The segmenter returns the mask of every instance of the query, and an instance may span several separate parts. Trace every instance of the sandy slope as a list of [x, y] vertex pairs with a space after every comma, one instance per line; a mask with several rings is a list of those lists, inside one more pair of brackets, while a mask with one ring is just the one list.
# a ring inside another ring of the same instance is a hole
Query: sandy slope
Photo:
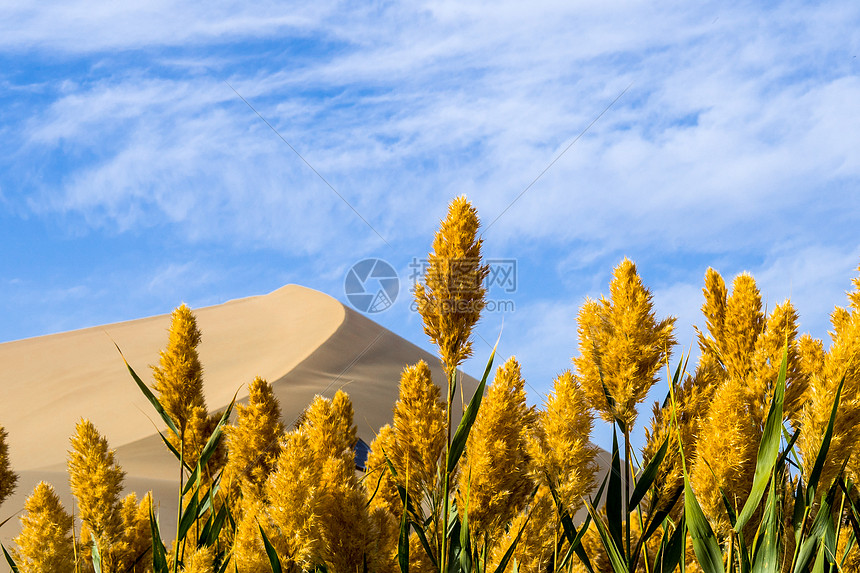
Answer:
[[[161, 316], [0, 344], [0, 387], [4, 388], [0, 408], [0, 423], [7, 429], [12, 466], [21, 475], [17, 493], [0, 508], [0, 521], [18, 510], [41, 478], [51, 482], [70, 504], [65, 466], [69, 438], [79, 418], [88, 417], [116, 450], [118, 460], [127, 473], [126, 488], [140, 494], [155, 487], [165, 517], [175, 512], [173, 484], [177, 464], [154, 431], [155, 413], [133, 382], [113, 342], [145, 381], [151, 382], [150, 364], [157, 363], [159, 350], [166, 344], [169, 315]], [[247, 400], [247, 385], [257, 374], [272, 382], [281, 403], [285, 422], [292, 423], [316, 394], [331, 397], [340, 387], [351, 394], [360, 436], [369, 443], [380, 426], [390, 421], [400, 373], [405, 365], [424, 359], [432, 365], [437, 381], [442, 379], [440, 364], [434, 357], [328, 296], [300, 286], [289, 285], [269, 294], [195, 310], [204, 339], [199, 349], [204, 371], [207, 404], [212, 410], [224, 408], [238, 389], [239, 402]], [[0, 540], [7, 542], [18, 527], [15, 518], [0, 529]], [[473, 389], [477, 382], [467, 376], [464, 386]]]
[[[169, 315], [161, 316], [0, 344], [0, 386], [3, 390], [0, 406], [0, 423], [8, 430], [11, 461], [20, 478], [17, 493], [0, 507], [0, 521], [19, 510], [39, 479], [54, 483], [68, 509], [71, 505], [65, 466], [69, 437], [80, 417], [89, 418], [109, 441], [127, 475], [126, 489], [140, 495], [153, 488], [160, 506], [164, 533], [170, 536], [176, 508], [175, 491], [176, 463], [154, 431], [156, 414], [131, 379], [113, 342], [119, 345], [130, 364], [147, 383], [152, 382], [149, 365], [157, 363], [159, 350], [166, 344]], [[378, 428], [391, 420], [401, 369], [422, 359], [430, 364], [437, 384], [444, 379], [438, 359], [325, 294], [292, 284], [266, 295], [246, 298], [194, 311], [204, 338], [199, 350], [204, 370], [206, 400], [210, 410], [223, 409], [238, 389], [238, 400], [247, 400], [247, 384], [258, 374], [274, 384], [286, 424], [291, 424], [317, 393], [330, 398], [340, 387], [350, 394], [355, 410], [359, 436], [369, 444]], [[15, 518], [0, 529], [0, 541], [7, 545], [19, 528]], [[469, 396], [478, 382], [466, 376], [462, 382]]]

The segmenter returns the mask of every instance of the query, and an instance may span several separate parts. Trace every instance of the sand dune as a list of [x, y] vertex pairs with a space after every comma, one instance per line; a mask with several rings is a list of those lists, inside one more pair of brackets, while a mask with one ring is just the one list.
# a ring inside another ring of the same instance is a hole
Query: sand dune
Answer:
[[[16, 493], [0, 507], [0, 521], [19, 510], [40, 479], [53, 483], [68, 508], [72, 507], [65, 468], [69, 437], [79, 419], [88, 417], [107, 438], [126, 474], [126, 489], [141, 495], [152, 488], [160, 505], [165, 534], [170, 535], [172, 517], [176, 510], [175, 490], [177, 463], [155, 432], [162, 424], [127, 372], [114, 343], [145, 382], [151, 383], [151, 369], [167, 340], [169, 314], [154, 317], [0, 344], [0, 385], [3, 389], [0, 422], [7, 430], [11, 462], [20, 479]], [[257, 374], [272, 383], [281, 404], [285, 424], [292, 424], [317, 393], [330, 398], [341, 387], [352, 399], [359, 436], [369, 444], [380, 426], [391, 421], [401, 369], [422, 359], [429, 363], [437, 384], [443, 380], [441, 365], [435, 357], [325, 294], [293, 284], [270, 293], [195, 310], [203, 337], [199, 351], [204, 370], [205, 394], [210, 411], [224, 409], [238, 389], [238, 401], [247, 400], [247, 385]], [[12, 519], [0, 529], [0, 541], [7, 545], [18, 529], [18, 519]], [[461, 382], [469, 396], [478, 382], [465, 374]]]
[[[127, 474], [126, 489], [141, 494], [154, 487], [166, 516], [176, 510], [173, 490], [177, 465], [155, 432], [157, 416], [131, 379], [114, 342], [145, 382], [152, 382], [149, 365], [157, 363], [159, 350], [166, 344], [169, 314], [137, 320], [0, 344], [0, 383], [3, 389], [0, 422], [7, 430], [12, 467], [21, 475], [17, 493], [0, 508], [0, 520], [17, 511], [40, 478], [53, 483], [66, 502], [70, 503], [65, 465], [70, 436], [81, 417], [90, 419], [116, 450], [118, 460]], [[210, 410], [224, 409], [238, 389], [239, 402], [247, 400], [247, 385], [257, 374], [272, 382], [287, 424], [292, 423], [317, 393], [329, 397], [342, 387], [353, 399], [359, 436], [369, 443], [378, 427], [390, 422], [401, 370], [407, 365], [422, 359], [430, 363], [436, 380], [443, 380], [438, 359], [321, 292], [291, 284], [267, 295], [252, 297], [195, 310], [203, 337], [199, 351], [204, 370], [206, 400]], [[17, 529], [16, 518], [1, 528], [0, 539], [7, 543]], [[463, 385], [472, 391], [478, 383], [466, 375]]]

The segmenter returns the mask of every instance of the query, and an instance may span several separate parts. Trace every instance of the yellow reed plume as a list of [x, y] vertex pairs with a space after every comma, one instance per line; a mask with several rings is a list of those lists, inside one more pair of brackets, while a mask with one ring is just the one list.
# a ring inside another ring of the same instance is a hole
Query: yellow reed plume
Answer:
[[583, 497], [592, 489], [597, 466], [595, 459], [598, 449], [589, 441], [593, 425], [593, 414], [584, 392], [571, 372], [567, 370], [555, 379], [553, 391], [546, 400], [545, 409], [537, 414], [538, 422], [529, 441], [529, 452], [532, 457], [537, 481], [551, 484], [570, 515], [574, 515], [583, 504]]
[[716, 389], [706, 418], [701, 424], [691, 476], [691, 484], [702, 507], [718, 536], [726, 536], [731, 528], [720, 493], [720, 487], [725, 492], [737, 514], [745, 502], [751, 489], [761, 431], [746, 408], [746, 391], [743, 380], [731, 378]]
[[521, 510], [534, 486], [529, 474], [531, 461], [527, 449], [527, 435], [534, 424], [536, 415], [533, 408], [527, 406], [523, 380], [517, 360], [511, 357], [505, 364], [497, 369], [494, 380], [484, 399], [468, 438], [462, 466], [458, 478], [457, 504], [461, 513], [468, 506], [470, 528], [475, 534], [476, 544], [487, 543], [502, 531], [503, 527]]
[[722, 326], [724, 346], [720, 348], [719, 356], [729, 376], [742, 379], [747, 375], [757, 338], [763, 332], [765, 325], [765, 318], [763, 313], [761, 296], [753, 277], [747, 273], [742, 273], [734, 279], [732, 287], [732, 294], [726, 301], [725, 319]]
[[290, 557], [284, 538], [275, 534], [277, 530], [271, 525], [266, 512], [266, 502], [249, 496], [241, 498], [238, 502], [241, 507], [240, 516], [237, 520], [237, 524], [232, 549], [231, 563], [227, 570], [237, 570], [243, 573], [271, 573], [271, 565], [266, 555], [264, 543], [259, 532], [260, 525], [265, 529], [283, 563], [285, 571], [299, 570]]
[[237, 404], [237, 418], [236, 423], [225, 428], [227, 459], [222, 480], [231, 498], [236, 499], [241, 495], [261, 496], [264, 483], [274, 469], [280, 450], [280, 441], [284, 432], [279, 403], [273, 392], [272, 386], [258, 376], [249, 386], [248, 405]]
[[522, 528], [522, 534], [513, 554], [513, 558], [509, 563], [507, 570], [512, 572], [515, 559], [519, 573], [542, 573], [549, 570], [554, 558], [555, 547], [560, 534], [559, 522], [553, 498], [549, 488], [544, 485], [539, 488], [537, 493], [529, 505], [516, 515], [506, 533], [498, 539], [489, 555], [489, 564], [488, 571], [495, 571], [505, 553]]
[[659, 401], [654, 404], [650, 425], [646, 430], [646, 443], [642, 451], [643, 467], [651, 461], [667, 438], [670, 441], [663, 461], [660, 465], [654, 483], [657, 493], [656, 499], [651, 497], [650, 513], [663, 509], [672, 512], [673, 518], [678, 518], [683, 506], [683, 499], [680, 495], [684, 484], [682, 460], [678, 443], [678, 430], [679, 428], [687, 464], [687, 470], [691, 471], [691, 462], [696, 456], [697, 438], [703, 419], [707, 414], [714, 392], [723, 378], [723, 372], [720, 366], [710, 354], [702, 354], [694, 374], [687, 377], [675, 391], [676, 410], [678, 426], [674, 425], [671, 401], [663, 405]]
[[449, 376], [463, 361], [472, 355], [471, 331], [478, 320], [484, 305], [485, 288], [483, 283], [489, 272], [488, 266], [482, 264], [481, 255], [482, 241], [476, 237], [480, 222], [476, 211], [462, 195], [452, 201], [447, 214], [434, 238], [432, 249], [428, 256], [428, 267], [425, 273], [424, 284], [416, 285], [414, 292], [418, 310], [423, 319], [425, 333], [438, 348], [446, 372]]
[[259, 523], [263, 526], [288, 570], [301, 571], [324, 565], [331, 573], [360, 570], [365, 563], [374, 571], [379, 562], [390, 560], [390, 555], [380, 551], [379, 540], [381, 533], [367, 506], [366, 491], [356, 478], [353, 445], [356, 441], [351, 402], [346, 394], [338, 392], [332, 401], [317, 396], [308, 409], [300, 425], [286, 435], [275, 470], [264, 484], [263, 500], [259, 503], [251, 497], [246, 498], [241, 522], [236, 535], [234, 558], [241, 570], [256, 571], [259, 561], [260, 535], [254, 524]]
[[399, 475], [405, 477], [407, 466], [409, 469], [409, 493], [415, 500], [419, 500], [420, 492], [434, 485], [440, 458], [445, 445], [445, 406], [440, 398], [441, 390], [433, 383], [429, 366], [422, 360], [415, 365], [405, 368], [401, 376], [399, 398], [394, 407], [394, 423], [395, 441], [393, 449], [388, 453]]
[[829, 350], [824, 353], [820, 342], [807, 338], [801, 339], [801, 363], [810, 376], [808, 394], [809, 398], [799, 416], [799, 422], [803, 430], [798, 440], [798, 446], [804, 461], [804, 478], [808, 478], [829, 420], [836, 390], [843, 375], [845, 380], [831, 443], [820, 480], [821, 487], [828, 487], [846, 458], [851, 457], [848, 463], [847, 475], [856, 481], [860, 476], [860, 463], [856, 455], [852, 455], [860, 438], [860, 277], [853, 279], [854, 290], [848, 294], [850, 305], [846, 308], [837, 307], [830, 316], [833, 329], [830, 333], [831, 343]]
[[[396, 552], [397, 536], [403, 505], [397, 490], [398, 485], [407, 489], [418, 513], [422, 515], [428, 510], [436, 512], [438, 508], [430, 506], [439, 502], [427, 498], [425, 494], [438, 486], [437, 477], [441, 456], [446, 442], [445, 425], [445, 405], [440, 399], [440, 389], [433, 383], [429, 366], [422, 360], [416, 364], [405, 368], [401, 375], [399, 397], [394, 407], [393, 417], [394, 425], [382, 427], [370, 447], [371, 451], [366, 462], [365, 486], [368, 496], [373, 495], [371, 507], [385, 509], [396, 522], [397, 529], [393, 538], [387, 541], [390, 548]], [[428, 540], [432, 547], [437, 547], [439, 542], [430, 525], [427, 534]], [[386, 455], [397, 473], [398, 479], [391, 473], [385, 460]]]
[[15, 491], [18, 478], [17, 474], [11, 469], [8, 450], [8, 446], [6, 442], [8, 434], [4, 428], [0, 425], [0, 505]]
[[210, 546], [198, 547], [193, 543], [189, 551], [187, 551], [181, 569], [182, 573], [215, 573], [214, 547]]
[[241, 572], [270, 571], [257, 524], [263, 527], [278, 553], [287, 571], [300, 571], [317, 566], [321, 545], [319, 531], [321, 502], [325, 492], [321, 485], [322, 465], [318, 463], [307, 432], [300, 428], [286, 434], [276, 468], [264, 486], [265, 500], [258, 501], [251, 496], [242, 499], [242, 517], [239, 522], [233, 552], [235, 562]]
[[124, 471], [116, 464], [114, 451], [109, 449], [107, 440], [99, 434], [94, 425], [87, 420], [81, 420], [76, 427], [76, 433], [70, 440], [72, 448], [68, 457], [68, 469], [71, 491], [76, 498], [79, 518], [83, 521], [80, 538], [87, 559], [91, 560], [92, 535], [94, 535], [102, 558], [108, 571], [116, 559], [116, 550], [123, 538], [120, 496], [123, 487]]
[[332, 400], [317, 395], [304, 412], [300, 426], [306, 431], [318, 463], [321, 465], [326, 459], [343, 455], [354, 456], [352, 449], [357, 441], [357, 431], [353, 421], [354, 414], [352, 406], [347, 394], [339, 389]]
[[591, 405], [607, 422], [619, 422], [629, 432], [637, 416], [636, 405], [644, 400], [648, 391], [658, 378], [659, 370], [675, 342], [673, 335], [674, 317], [656, 321], [651, 293], [643, 284], [632, 261], [625, 258], [614, 270], [610, 288], [610, 299], [602, 297], [599, 301], [587, 300], [579, 312], [578, 323], [580, 356], [574, 360], [580, 382]]
[[324, 494], [320, 498], [318, 529], [320, 539], [318, 558], [331, 573], [349, 573], [362, 570], [365, 565], [371, 571], [377, 571], [377, 561], [390, 561], [384, 553], [378, 554], [379, 531], [375, 527], [366, 506], [367, 501], [363, 487], [359, 483], [355, 473], [354, 460], [341, 456], [327, 459], [322, 467], [321, 484]]
[[17, 549], [14, 553], [17, 564], [21, 573], [71, 573], [75, 570], [73, 532], [73, 518], [64, 509], [52, 486], [44, 482], [40, 482], [25, 503], [24, 514], [21, 518], [21, 532], [14, 540]]
[[797, 342], [797, 326], [798, 316], [790, 301], [785, 301], [774, 309], [767, 321], [765, 329], [756, 340], [754, 352], [749, 360], [751, 367], [746, 379], [747, 401], [750, 405], [751, 415], [763, 429], [768, 414], [786, 345], [788, 353], [783, 413], [785, 417], [797, 425], [795, 421], [807, 397], [809, 376], [802, 370], [800, 354]]
[[152, 501], [151, 491], [138, 503], [135, 493], [131, 493], [123, 499], [120, 508], [120, 515], [122, 523], [123, 535], [115, 550], [117, 558], [117, 571], [132, 573], [144, 573], [151, 570], [151, 564], [147, 566], [147, 560], [145, 556], [152, 549], [152, 539], [149, 512]]
[[[410, 573], [434, 573], [439, 570], [428, 557], [424, 548], [417, 534], [413, 532], [410, 536], [409, 542], [410, 554], [409, 569]], [[399, 566], [388, 570], [392, 573], [400, 571]]]
[[[193, 467], [208, 439], [216, 420], [209, 418], [203, 393], [202, 365], [199, 360], [197, 348], [203, 338], [197, 326], [196, 317], [188, 306], [183, 304], [172, 312], [167, 349], [160, 352], [159, 366], [151, 366], [155, 383], [153, 387], [162, 405], [183, 436], [175, 436], [171, 430], [167, 434], [173, 446], [179, 450], [181, 440], [186, 462]], [[217, 466], [221, 456], [216, 454], [212, 460]]]

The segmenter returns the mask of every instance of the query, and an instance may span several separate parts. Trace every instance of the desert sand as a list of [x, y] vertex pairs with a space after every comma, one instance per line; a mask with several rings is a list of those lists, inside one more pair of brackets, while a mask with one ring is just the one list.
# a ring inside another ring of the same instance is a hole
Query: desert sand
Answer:
[[[73, 506], [65, 470], [70, 438], [79, 419], [88, 418], [108, 440], [126, 474], [125, 486], [140, 496], [151, 489], [159, 506], [164, 535], [170, 536], [176, 509], [177, 463], [156, 434], [163, 425], [130, 376], [116, 346], [144, 381], [152, 384], [150, 365], [157, 364], [160, 350], [166, 345], [170, 315], [159, 316], [0, 344], [0, 386], [4, 391], [0, 409], [0, 425], [6, 427], [12, 467], [20, 476], [16, 493], [0, 507], [0, 522], [19, 511], [40, 479], [53, 484], [70, 512]], [[380, 426], [391, 422], [401, 369], [422, 359], [429, 363], [437, 384], [444, 380], [440, 362], [434, 356], [326, 295], [298, 285], [289, 285], [266, 295], [250, 297], [195, 310], [203, 339], [198, 351], [204, 370], [204, 389], [209, 411], [223, 410], [238, 391], [237, 401], [247, 401], [247, 385], [258, 375], [272, 383], [281, 405], [284, 422], [290, 426], [316, 394], [330, 398], [340, 388], [352, 397], [359, 437], [369, 444]], [[19, 528], [17, 516], [0, 527], [0, 539], [7, 547]], [[477, 380], [462, 374], [462, 384], [468, 397], [477, 387]]]

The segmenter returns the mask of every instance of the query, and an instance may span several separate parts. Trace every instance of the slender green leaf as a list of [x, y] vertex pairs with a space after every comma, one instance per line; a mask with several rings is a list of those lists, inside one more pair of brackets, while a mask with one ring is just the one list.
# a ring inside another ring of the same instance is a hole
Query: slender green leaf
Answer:
[[459, 560], [462, 573], [471, 573], [472, 569], [471, 540], [469, 521], [469, 508], [470, 480], [467, 483], [465, 495], [466, 497], [466, 502], [464, 507], [460, 525], [460, 551]]
[[653, 483], [657, 475], [659, 468], [667, 452], [669, 443], [669, 437], [668, 434], [660, 448], [644, 469], [639, 479], [636, 484], [630, 499], [629, 507], [634, 510], [642, 500]]
[[850, 494], [851, 484], [850, 479], [847, 485], [841, 476], [839, 479], [840, 486], [845, 495], [845, 499], [849, 507], [848, 515], [849, 521], [851, 524], [855, 539], [860, 541], [860, 516], [858, 516], [858, 502], [855, 501]]
[[0, 542], [0, 546], [1, 547], [6, 560], [10, 567], [13, 573], [21, 573], [17, 565], [9, 553], [4, 546]]
[[199, 488], [201, 479], [201, 464], [198, 462], [186, 482], [182, 492], [183, 496], [187, 494], [195, 487]]
[[164, 443], [171, 453], [173, 453], [176, 459], [180, 461], [187, 471], [192, 472], [193, 470], [183, 458], [181, 454], [169, 441], [160, 430], [158, 433]]
[[778, 458], [776, 466], [780, 468], [787, 460], [791, 463], [789, 456], [793, 449], [798, 439], [801, 432], [799, 428], [793, 433], [795, 434], [789, 436], [783, 426], [783, 432], [787, 440], [787, 445]]
[[469, 433], [475, 420], [482, 401], [484, 392], [489, 375], [491, 371], [495, 355], [498, 345], [498, 340], [491, 353], [482, 378], [465, 411], [456, 431], [452, 439], [446, 466], [448, 473], [452, 472], [456, 466], [464, 450]]
[[223, 413], [218, 423], [214, 429], [202, 451], [199, 460], [201, 466], [205, 467], [211, 457], [214, 453], [220, 441], [224, 427], [228, 422], [238, 394], [237, 390], [231, 402]]
[[665, 504], [662, 508], [653, 513], [648, 515], [645, 531], [640, 540], [640, 543], [650, 538], [663, 523], [670, 514], [672, 509], [680, 498], [684, 490], [682, 483], [669, 497], [669, 503]]
[[799, 548], [795, 562], [794, 573], [801, 573], [807, 570], [814, 555], [818, 554], [819, 545], [823, 547], [823, 542], [829, 529], [833, 528], [831, 510], [836, 491], [837, 483], [834, 484], [822, 501], [811, 527], [809, 534], [802, 541]]
[[[581, 544], [581, 539], [590, 524], [591, 518], [590, 513], [587, 517], [586, 521], [578, 532], [572, 521], [571, 517], [565, 506], [561, 501], [553, 484], [549, 478], [547, 481], [562, 523], [564, 535], [589, 573], [594, 573], [594, 571], [587, 554]], [[589, 501], [593, 507], [595, 498], [599, 502], [606, 486], [609, 475], [607, 475], [601, 484], [595, 497]]]
[[128, 370], [141, 391], [159, 414], [167, 426], [177, 437], [180, 433], [171, 417], [167, 413], [161, 404], [148, 387], [140, 378], [125, 358], [119, 346], [114, 341], [114, 343]]
[[782, 524], [780, 517], [780, 505], [777, 500], [776, 493], [776, 472], [773, 472], [762, 524], [763, 530], [761, 540], [756, 543], [754, 559], [752, 565], [752, 573], [776, 573], [780, 568], [779, 558], [780, 546], [780, 532]]
[[807, 486], [807, 505], [811, 506], [815, 499], [815, 495], [831, 441], [839, 403], [845, 380], [845, 375], [844, 373], [837, 388], [827, 428], [822, 439], [822, 443], [815, 461]]
[[269, 539], [261, 525], [258, 522], [258, 526], [263, 540], [266, 553], [270, 562], [273, 573], [282, 573], [282, 565], [276, 550]]
[[672, 573], [677, 567], [683, 555], [686, 536], [686, 525], [683, 516], [682, 516], [668, 540], [663, 543], [655, 561], [655, 565], [653, 569], [654, 573]]
[[621, 476], [620, 456], [616, 430], [613, 425], [613, 441], [611, 463], [608, 488], [605, 505], [607, 518], [607, 526], [616, 547], [622, 547], [622, 537], [624, 524], [622, 502], [624, 495]]
[[426, 536], [425, 529], [421, 524], [413, 521], [411, 525], [412, 529], [417, 535], [428, 558], [431, 562], [434, 568], [438, 568], [438, 562], [432, 551]]
[[226, 523], [228, 510], [226, 503], [220, 507], [212, 522], [212, 526], [209, 531], [206, 540], [206, 545], [214, 545], [218, 539], [225, 523]]
[[[568, 549], [558, 569], [562, 570], [573, 554], [576, 553], [589, 572], [593, 573], [592, 565], [588, 559], [581, 542], [592, 520], [591, 515], [588, 514], [584, 523], [578, 532], [573, 525], [569, 515], [566, 512], [567, 521], [569, 525], [565, 527], [565, 534], [574, 533], [569, 545]], [[559, 543], [559, 549], [563, 543], [563, 539]]]
[[152, 503], [150, 503], [150, 526], [152, 538], [153, 565], [154, 573], [168, 573], [169, 569], [166, 556], [166, 551], [160, 534], [158, 522], [153, 511]]
[[720, 547], [717, 539], [713, 532], [710, 524], [705, 516], [697, 499], [689, 483], [689, 478], [685, 473], [685, 488], [684, 492], [685, 506], [685, 513], [688, 531], [690, 532], [693, 546], [697, 559], [704, 573], [723, 573], [724, 569]]
[[2, 521], [0, 521], [0, 528], [4, 525], [19, 513], [24, 510], [23, 509], [23, 508], [17, 511]]
[[588, 504], [588, 510], [597, 528], [599, 536], [609, 558], [614, 573], [628, 573], [628, 565], [619, 547], [603, 522], [592, 505]]
[[180, 517], [178, 533], [178, 539], [185, 539], [189, 529], [191, 528], [198, 516], [198, 502], [199, 488], [196, 488], [192, 495], [191, 500], [184, 510], [180, 509]]
[[394, 479], [399, 496], [402, 502], [410, 515], [417, 516], [418, 514], [413, 504], [411, 499], [408, 495], [407, 489], [401, 485], [398, 478], [398, 474], [391, 460], [388, 458], [387, 454], [383, 449], [383, 455], [390, 473], [391, 472], [395, 479]]
[[787, 363], [788, 344], [785, 345], [778, 377], [759, 448], [752, 488], [734, 526], [734, 530], [738, 532], [743, 529], [756, 510], [770, 480], [772, 470], [776, 462], [782, 437], [783, 424], [783, 409]]

